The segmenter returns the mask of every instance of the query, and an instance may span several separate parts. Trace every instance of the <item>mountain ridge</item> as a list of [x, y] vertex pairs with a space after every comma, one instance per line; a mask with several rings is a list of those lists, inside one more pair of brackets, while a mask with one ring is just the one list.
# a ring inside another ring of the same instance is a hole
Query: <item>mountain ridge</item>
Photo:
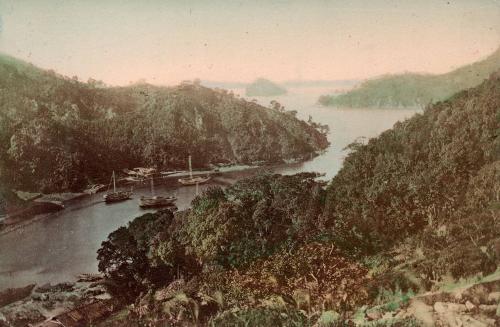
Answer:
[[[113, 170], [147, 165], [162, 168], [184, 168], [187, 156], [194, 153], [193, 164], [198, 167], [220, 162], [249, 163], [257, 161], [278, 162], [288, 159], [307, 157], [314, 152], [325, 148], [328, 143], [326, 136], [318, 131], [313, 125], [297, 119], [292, 113], [282, 112], [241, 99], [226, 90], [213, 90], [194, 83], [186, 83], [173, 87], [156, 86], [145, 84], [115, 87], [107, 87], [101, 82], [90, 79], [86, 84], [74, 78], [65, 77], [49, 70], [45, 71], [5, 55], [0, 58], [0, 161], [1, 177], [17, 188], [37, 191], [76, 190], [97, 179], [102, 179]], [[258, 137], [260, 142], [253, 142]]]
[[482, 60], [458, 68], [443, 74], [408, 73], [396, 74], [388, 74], [362, 82], [359, 86], [348, 92], [337, 96], [329, 95], [323, 95], [317, 100], [321, 105], [330, 106], [359, 108], [366, 107], [423, 107], [430, 103], [444, 100], [459, 91], [473, 87], [479, 84], [490, 75], [500, 69], [500, 47], [497, 50]]

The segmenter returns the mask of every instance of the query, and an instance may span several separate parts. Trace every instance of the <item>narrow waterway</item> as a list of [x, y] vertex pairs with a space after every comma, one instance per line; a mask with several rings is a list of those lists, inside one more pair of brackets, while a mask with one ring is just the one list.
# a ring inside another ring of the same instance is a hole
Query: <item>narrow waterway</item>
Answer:
[[[102, 241], [106, 239], [109, 233], [147, 211], [139, 208], [137, 200], [140, 196], [149, 194], [149, 187], [135, 188], [133, 200], [112, 204], [105, 204], [102, 200], [102, 193], [71, 202], [65, 210], [46, 216], [22, 228], [0, 236], [0, 288], [23, 286], [32, 283], [44, 284], [72, 280], [80, 273], [97, 271], [96, 252]], [[275, 98], [289, 110], [297, 110], [299, 118], [306, 119], [311, 115], [314, 121], [329, 125], [331, 146], [321, 155], [312, 160], [301, 163], [271, 167], [274, 172], [289, 174], [305, 171], [314, 171], [326, 174], [324, 179], [331, 179], [341, 167], [345, 153], [344, 148], [359, 137], [372, 138], [392, 126], [396, 122], [410, 117], [419, 110], [385, 109], [345, 109], [320, 107], [315, 104], [318, 95], [325, 93], [325, 89], [291, 89], [289, 94]], [[161, 185], [156, 186], [156, 192], [176, 195], [179, 210], [187, 208], [196, 194], [196, 187], [180, 186], [173, 177]], [[210, 185], [229, 185], [242, 178], [250, 176], [269, 167], [230, 172], [215, 177], [207, 184], [200, 187], [200, 191]], [[267, 106], [272, 98], [257, 98], [258, 102]], [[242, 90], [235, 90], [237, 94]]]

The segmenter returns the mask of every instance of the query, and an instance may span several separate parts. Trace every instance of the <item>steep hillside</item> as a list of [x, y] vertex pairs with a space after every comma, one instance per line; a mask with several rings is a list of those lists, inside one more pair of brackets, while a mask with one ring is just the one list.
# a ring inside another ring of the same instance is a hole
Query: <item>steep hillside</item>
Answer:
[[388, 75], [378, 78], [366, 81], [353, 90], [337, 96], [333, 96], [327, 95], [320, 97], [319, 102], [324, 105], [329, 106], [361, 108], [372, 107], [407, 107], [424, 106], [430, 103], [445, 100], [453, 94], [459, 91], [475, 86], [479, 84], [492, 73], [500, 69], [500, 48], [483, 60], [457, 69], [448, 73], [440, 75], [409, 73], [397, 75]]
[[11, 186], [23, 189], [48, 191], [81, 189], [90, 181], [109, 175], [110, 171], [145, 165], [161, 168], [183, 168], [188, 154], [193, 154], [194, 165], [198, 167], [220, 162], [249, 163], [255, 161], [279, 162], [285, 159], [304, 157], [327, 146], [326, 137], [311, 125], [295, 118], [293, 114], [270, 109], [242, 100], [225, 91], [215, 91], [196, 84], [185, 84], [175, 87], [160, 87], [144, 84], [125, 87], [106, 87], [102, 82], [91, 80], [85, 83], [59, 75], [51, 71], [45, 71], [2, 54], [0, 63], [0, 178]]
[[[133, 326], [167, 321], [173, 325], [246, 326], [419, 326], [426, 321], [438, 321], [447, 326], [449, 321], [480, 322], [477, 326], [495, 325], [500, 322], [495, 313], [500, 301], [498, 282], [475, 285], [462, 283], [462, 278], [487, 281], [498, 278], [498, 272], [485, 280], [479, 277], [493, 274], [500, 260], [500, 76], [494, 76], [477, 87], [457, 94], [448, 100], [428, 107], [425, 112], [401, 123], [366, 144], [353, 144], [343, 168], [327, 186], [315, 180], [318, 175], [305, 173], [292, 176], [266, 175], [240, 181], [227, 189], [212, 188], [195, 199], [190, 210], [173, 215], [166, 211], [140, 217], [111, 234], [98, 252], [99, 268], [111, 281], [107, 289], [127, 304], [135, 300], [136, 305], [115, 316], [117, 327], [125, 319]], [[459, 288], [461, 283], [468, 287], [456, 292], [440, 291], [444, 288]]]
[[457, 93], [449, 99], [430, 106], [421, 114], [401, 123], [365, 144], [357, 143], [351, 145], [343, 167], [329, 185], [317, 180], [318, 174], [305, 173], [288, 176], [266, 174], [239, 181], [227, 188], [214, 187], [207, 189], [193, 200], [191, 209], [173, 214], [168, 210], [145, 214], [110, 234], [98, 251], [99, 270], [107, 277], [104, 283], [122, 309], [99, 326], [321, 326], [495, 326], [500, 324], [500, 137], [500, 75], [493, 75], [479, 86]]
[[263, 78], [259, 78], [252, 83], [246, 87], [246, 96], [273, 96], [282, 95], [287, 93], [286, 89], [269, 80]]
[[[351, 146], [352, 152], [346, 159], [343, 167], [329, 185], [325, 211], [325, 220], [330, 227], [338, 246], [352, 253], [363, 254], [373, 254], [392, 247], [409, 238], [413, 239], [423, 253], [419, 261], [420, 273], [432, 279], [434, 274], [451, 274], [456, 278], [496, 267], [500, 259], [497, 246], [500, 224], [497, 220], [500, 206], [500, 77], [496, 75], [475, 88], [460, 92], [448, 100], [428, 107], [425, 112], [395, 126], [367, 144], [355, 144]], [[465, 266], [457, 256], [467, 261]]]

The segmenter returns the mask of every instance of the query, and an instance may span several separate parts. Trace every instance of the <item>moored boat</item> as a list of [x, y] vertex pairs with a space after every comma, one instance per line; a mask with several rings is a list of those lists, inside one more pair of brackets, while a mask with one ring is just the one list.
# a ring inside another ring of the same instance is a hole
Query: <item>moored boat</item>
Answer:
[[137, 176], [147, 177], [155, 173], [156, 171], [156, 169], [154, 168], [136, 167], [138, 168], [134, 168], [133, 170]]
[[207, 182], [212, 178], [208, 175], [204, 177], [202, 176], [198, 176], [194, 177], [192, 171], [192, 167], [191, 156], [188, 157], [189, 173], [189, 177], [185, 178], [181, 178], [177, 181], [182, 184], [187, 186], [191, 185], [195, 185], [202, 184]]
[[141, 177], [132, 176], [128, 176], [121, 179], [119, 180], [121, 181], [129, 183], [140, 183], [144, 182], [145, 179]]
[[184, 172], [182, 171], [172, 170], [174, 171], [161, 171], [160, 174], [162, 177], [168, 177], [168, 176]]
[[88, 194], [90, 194], [89, 195], [97, 193], [104, 190], [106, 187], [106, 185], [102, 184], [96, 184], [91, 186], [83, 192]]
[[120, 191], [116, 192], [112, 192], [107, 194], [103, 197], [106, 203], [118, 202], [126, 200], [131, 199], [133, 192], [129, 191]]
[[144, 208], [159, 207], [172, 205], [177, 199], [176, 197], [172, 196], [151, 196], [153, 197], [142, 196], [139, 201], [139, 207]]
[[172, 205], [177, 199], [175, 196], [161, 196], [155, 195], [154, 184], [154, 179], [152, 178], [150, 179], [151, 183], [151, 196], [142, 196], [139, 200], [139, 206], [142, 208], [160, 207]]
[[109, 192], [103, 196], [104, 199], [106, 203], [118, 202], [130, 199], [133, 193], [132, 191], [116, 191], [116, 182], [115, 173], [113, 170], [112, 178], [113, 188], [113, 192]]
[[195, 176], [197, 177], [182, 178], [178, 180], [179, 182], [180, 183], [186, 186], [193, 185], [202, 184], [207, 182], [212, 178], [209, 176], [204, 176], [206, 177], [200, 176]]

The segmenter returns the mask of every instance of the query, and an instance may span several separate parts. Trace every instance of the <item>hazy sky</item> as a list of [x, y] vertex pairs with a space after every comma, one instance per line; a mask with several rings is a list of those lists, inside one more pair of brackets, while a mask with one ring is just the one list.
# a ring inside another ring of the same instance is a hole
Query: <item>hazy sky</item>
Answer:
[[414, 71], [439, 73], [484, 57], [500, 46], [500, 0], [402, 0], [394, 1], [386, 0], [274, 1], [270, 0], [240, 1], [200, 0], [196, 1], [60, 0], [0, 0], [0, 51], [26, 60], [44, 68], [50, 68], [69, 76], [77, 75], [82, 80], [92, 77], [113, 84], [125, 84], [143, 78], [152, 83], [169, 84], [183, 80], [196, 78], [221, 81], [248, 81], [261, 76], [280, 81], [294, 79], [341, 79], [364, 78], [391, 72]]

